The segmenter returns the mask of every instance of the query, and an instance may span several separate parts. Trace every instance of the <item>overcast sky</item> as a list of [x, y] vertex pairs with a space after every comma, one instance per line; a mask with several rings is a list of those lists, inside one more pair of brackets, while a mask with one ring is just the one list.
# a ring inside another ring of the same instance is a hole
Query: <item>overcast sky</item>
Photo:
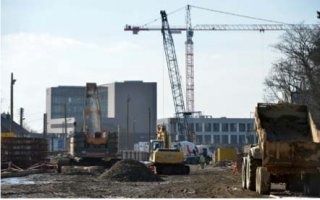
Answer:
[[[42, 116], [45, 111], [45, 96], [46, 88], [61, 85], [83, 85], [87, 82], [95, 82], [101, 84], [127, 80], [142, 80], [146, 82], [157, 82], [158, 96], [158, 118], [173, 116], [174, 110], [173, 103], [162, 43], [162, 37], [160, 32], [142, 32], [136, 35], [123, 31], [125, 24], [143, 24], [160, 17], [160, 10], [172, 11], [190, 4], [202, 7], [231, 12], [290, 23], [317, 23], [316, 10], [320, 8], [320, 0], [223, 0], [196, 0], [192, 1], [180, 0], [144, 0], [130, 1], [119, 0], [115, 1], [101, 0], [1, 0], [1, 112], [9, 112], [10, 100], [10, 73], [13, 72], [17, 81], [15, 85], [15, 101], [14, 106], [15, 120], [19, 120], [19, 108], [23, 107], [25, 111], [25, 122], [35, 130], [42, 131]], [[194, 32], [195, 87], [195, 109], [214, 117], [249, 117], [257, 102], [263, 101], [264, 91], [263, 81], [273, 63], [280, 57], [279, 53], [272, 48], [273, 44], [279, 42], [282, 31], [265, 33], [237, 31], [238, 32]], [[193, 25], [205, 24], [264, 23], [259, 21], [233, 17], [192, 8], [191, 12]], [[184, 45], [185, 33], [174, 37], [180, 71], [182, 76], [182, 82], [185, 86]], [[185, 10], [167, 16], [171, 25], [184, 25]], [[162, 21], [158, 20], [150, 25], [160, 26]]]

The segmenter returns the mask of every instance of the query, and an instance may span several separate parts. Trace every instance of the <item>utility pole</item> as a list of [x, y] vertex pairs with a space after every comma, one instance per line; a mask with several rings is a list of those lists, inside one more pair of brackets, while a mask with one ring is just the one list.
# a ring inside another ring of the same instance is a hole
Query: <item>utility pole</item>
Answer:
[[47, 136], [47, 115], [48, 114], [44, 113], [43, 118], [43, 137], [46, 138]]
[[10, 90], [10, 96], [11, 94], [10, 99], [10, 109], [11, 121], [15, 120], [14, 119], [13, 106], [14, 99], [13, 101], [13, 87], [16, 81], [17, 80], [13, 78], [13, 73], [11, 73], [11, 77]]
[[127, 136], [126, 140], [127, 144], [126, 147], [127, 145], [127, 150], [129, 150], [129, 108], [130, 98], [128, 94], [127, 101], [127, 129], [126, 133], [127, 131]]
[[132, 133], [130, 139], [130, 144], [134, 144], [135, 130], [136, 121], [134, 118], [133, 122], [133, 126]]
[[24, 113], [24, 109], [22, 108], [20, 108], [20, 126], [23, 127]]
[[148, 107], [148, 126], [149, 130], [148, 128], [148, 134], [149, 148], [149, 152], [150, 154], [150, 150], [151, 146], [150, 148], [151, 142], [151, 114], [150, 107]]
[[66, 137], [67, 133], [67, 102], [65, 99], [64, 110], [64, 121], [65, 127], [64, 125], [65, 130], [64, 131]]

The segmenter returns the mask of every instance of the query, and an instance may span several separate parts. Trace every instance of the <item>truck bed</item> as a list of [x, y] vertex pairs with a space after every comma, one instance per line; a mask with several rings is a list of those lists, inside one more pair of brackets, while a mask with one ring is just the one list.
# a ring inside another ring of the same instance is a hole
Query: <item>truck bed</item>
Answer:
[[320, 144], [318, 139], [317, 141], [319, 129], [315, 125], [310, 117], [307, 106], [291, 104], [258, 104], [256, 111], [256, 115], [255, 119], [260, 148], [262, 157], [262, 165], [277, 170], [289, 171], [296, 170], [304, 170], [315, 169], [320, 166]]

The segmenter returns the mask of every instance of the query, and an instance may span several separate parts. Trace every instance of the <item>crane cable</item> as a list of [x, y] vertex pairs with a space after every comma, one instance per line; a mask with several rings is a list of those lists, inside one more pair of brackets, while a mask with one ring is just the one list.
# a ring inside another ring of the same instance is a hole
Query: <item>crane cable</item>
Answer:
[[[142, 27], [146, 27], [148, 25], [161, 19], [161, 17], [159, 17], [146, 23], [142, 25]], [[185, 6], [181, 7], [171, 12], [167, 13], [167, 17], [168, 16], [177, 12], [183, 9], [185, 9]]]
[[267, 19], [255, 17], [245, 15], [234, 13], [223, 11], [217, 10], [206, 8], [201, 7], [192, 5], [190, 5], [191, 7], [199, 9], [213, 12], [222, 14], [235, 16], [238, 17], [251, 19], [256, 20], [268, 22], [282, 24], [289, 24], [287, 23], [278, 21]]
[[[190, 7], [197, 8], [197, 9], [209, 11], [222, 14], [234, 16], [244, 18], [256, 20], [273, 23], [282, 24], [289, 24], [284, 22], [269, 19], [261, 18], [245, 15], [235, 13], [224, 11], [207, 8], [201, 7], [199, 6], [189, 5]], [[148, 25], [157, 21], [161, 19], [161, 17], [159, 17], [155, 19], [147, 22], [148, 23], [143, 24], [142, 27], [146, 27]], [[168, 16], [182, 10], [183, 9], [185, 9], [185, 6], [183, 6], [173, 11], [168, 13], [167, 16]]]

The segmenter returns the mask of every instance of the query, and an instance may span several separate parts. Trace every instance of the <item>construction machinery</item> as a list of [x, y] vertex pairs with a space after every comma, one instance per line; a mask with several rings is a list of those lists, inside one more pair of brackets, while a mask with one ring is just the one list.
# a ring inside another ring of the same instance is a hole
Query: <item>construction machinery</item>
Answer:
[[62, 165], [86, 165], [84, 166], [101, 165], [107, 167], [109, 167], [117, 161], [120, 160], [118, 154], [118, 134], [115, 132], [111, 132], [106, 130], [102, 130], [101, 125], [101, 116], [100, 105], [98, 95], [98, 89], [96, 83], [87, 83], [86, 86], [85, 102], [84, 115], [83, 113], [84, 119], [83, 131], [74, 133], [70, 138], [68, 159], [61, 160], [59, 166], [59, 171]]
[[255, 113], [255, 122], [256, 130], [259, 141], [257, 145], [254, 145], [250, 148], [247, 156], [243, 158], [242, 171], [242, 187], [247, 189], [254, 190], [261, 194], [268, 194], [270, 191], [270, 183], [286, 183], [287, 190], [296, 191], [302, 191], [307, 195], [320, 195], [319, 184], [320, 186], [320, 139], [319, 120], [314, 120], [306, 105], [300, 105], [284, 103], [272, 104], [258, 103]]
[[[320, 29], [319, 24], [290, 24], [273, 20], [266, 19], [260, 18], [234, 13], [217, 10], [191, 5], [186, 5], [186, 6], [169, 13], [169, 14], [173, 14], [185, 8], [186, 13], [185, 16], [185, 25], [181, 26], [176, 26], [169, 28], [169, 26], [165, 27], [155, 26], [150, 26], [149, 24], [158, 20], [158, 19], [153, 20], [143, 25], [126, 25], [124, 29], [126, 31], [132, 31], [133, 34], [137, 34], [141, 31], [159, 31], [163, 32], [163, 28], [167, 29], [173, 34], [179, 34], [184, 31], [186, 32], [185, 51], [186, 85], [186, 112], [195, 112], [194, 105], [195, 101], [194, 92], [195, 88], [194, 83], [194, 44], [193, 40], [194, 32], [215, 31], [257, 31], [262, 33], [266, 31], [279, 31], [295, 29], [304, 29], [308, 28], [313, 29]], [[211, 12], [221, 14], [253, 20], [267, 22], [270, 24], [197, 24], [192, 26], [191, 13], [191, 8], [193, 8]]]
[[161, 30], [163, 38], [163, 44], [166, 57], [167, 64], [169, 75], [172, 93], [174, 104], [176, 116], [179, 121], [178, 124], [179, 134], [177, 139], [180, 141], [181, 140], [187, 139], [188, 141], [192, 141], [192, 137], [188, 130], [188, 126], [187, 117], [192, 113], [186, 112], [183, 96], [181, 80], [176, 54], [174, 43], [166, 12], [164, 11], [160, 11], [162, 22], [162, 28]]
[[[174, 104], [176, 117], [179, 121], [178, 125], [179, 133], [177, 141], [181, 141], [187, 139], [188, 141], [193, 142], [193, 137], [188, 130], [188, 118], [196, 113], [197, 113], [194, 108], [194, 87], [194, 47], [193, 36], [195, 31], [201, 32], [208, 31], [257, 31], [263, 33], [266, 31], [279, 31], [295, 29], [320, 29], [319, 24], [290, 24], [272, 20], [254, 17], [233, 13], [196, 6], [190, 5], [185, 6], [186, 13], [185, 18], [185, 25], [170, 27], [168, 21], [166, 11], [161, 11], [162, 26], [149, 26], [149, 24], [158, 20], [158, 19], [153, 20], [143, 25], [126, 25], [123, 31], [132, 31], [133, 34], [137, 34], [141, 31], [161, 31], [163, 37], [163, 41], [166, 58]], [[216, 13], [238, 17], [266, 22], [270, 24], [197, 24], [192, 27], [191, 18], [191, 8], [194, 8]], [[185, 53], [186, 81], [186, 103], [184, 103], [181, 82], [181, 78], [178, 66], [174, 44], [172, 37], [172, 34], [179, 34], [184, 31], [186, 32]], [[184, 7], [176, 10], [168, 14], [173, 14], [183, 9]]]
[[180, 149], [176, 148], [171, 148], [170, 137], [164, 125], [158, 125], [157, 127], [156, 140], [150, 140], [150, 156], [149, 161], [152, 163], [148, 166], [157, 174], [161, 174], [172, 175], [174, 174], [179, 175], [185, 175], [189, 174], [190, 170], [189, 166], [184, 164], [184, 154]]

